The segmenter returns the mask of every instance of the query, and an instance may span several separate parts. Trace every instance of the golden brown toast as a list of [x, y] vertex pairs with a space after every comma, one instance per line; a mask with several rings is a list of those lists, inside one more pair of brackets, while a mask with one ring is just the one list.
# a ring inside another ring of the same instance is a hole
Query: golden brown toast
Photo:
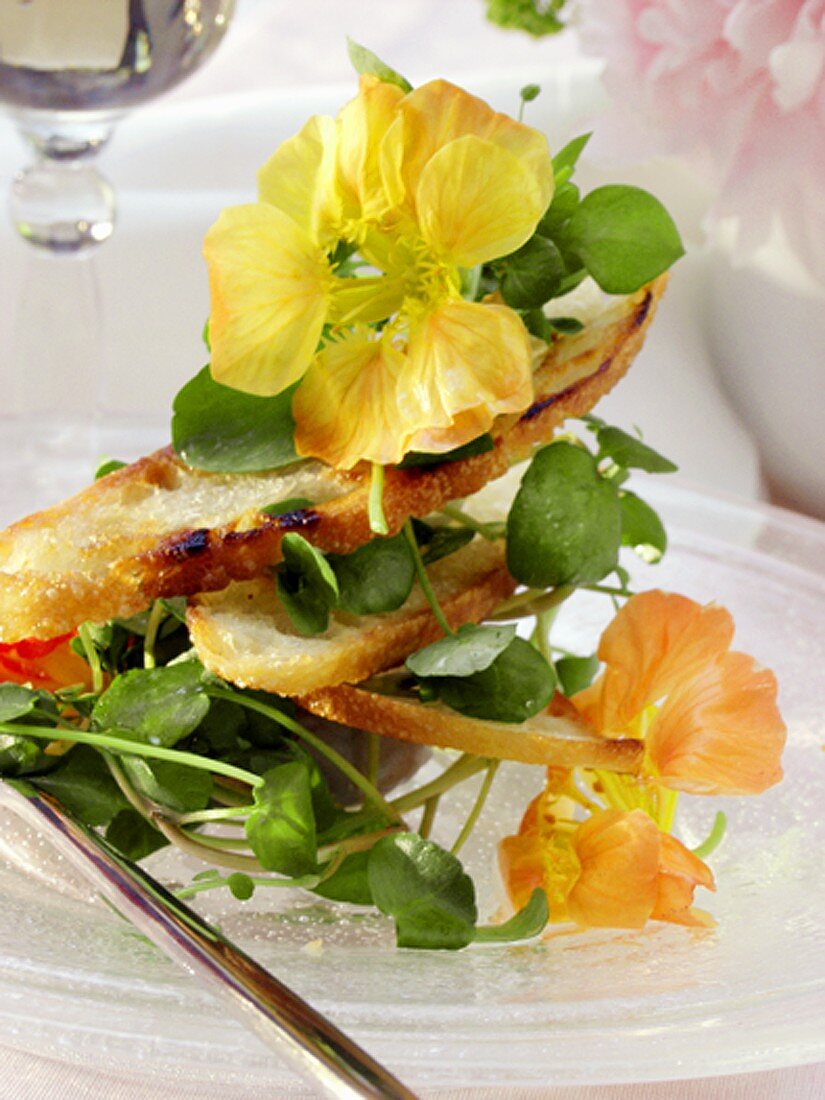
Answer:
[[618, 772], [635, 772], [641, 767], [644, 745], [639, 740], [609, 740], [588, 727], [564, 698], [557, 694], [547, 710], [520, 724], [509, 724], [464, 716], [439, 703], [423, 704], [414, 699], [379, 693], [362, 686], [344, 684], [321, 690], [299, 700], [301, 706], [318, 716], [359, 729], [404, 741], [449, 748], [479, 756], [513, 760], [528, 764], [570, 767], [603, 768]]
[[[419, 586], [415, 584], [404, 606], [393, 612], [360, 617], [334, 612], [328, 630], [310, 638], [296, 632], [277, 595], [273, 579], [269, 576], [230, 585], [225, 591], [195, 597], [186, 615], [192, 641], [203, 664], [214, 673], [240, 686], [254, 688], [282, 695], [301, 695], [346, 681], [356, 682], [404, 661], [408, 654], [434, 641], [443, 634]], [[432, 565], [427, 574], [451, 628], [484, 618], [517, 587], [506, 568], [504, 546], [478, 540]]]
[[[69, 631], [85, 620], [101, 621], [140, 612], [152, 598], [220, 590], [233, 582], [255, 578], [280, 559], [280, 543], [286, 531], [298, 531], [324, 551], [347, 554], [371, 538], [367, 510], [369, 475], [366, 465], [345, 474], [310, 460], [270, 474], [222, 475], [192, 470], [166, 448], [102, 479], [69, 500], [21, 521], [0, 534], [0, 642], [12, 642], [25, 637], [47, 638]], [[635, 294], [620, 300], [579, 334], [558, 337], [535, 373], [535, 401], [524, 414], [499, 418], [493, 427], [494, 448], [485, 454], [436, 466], [386, 470], [384, 508], [391, 532], [397, 531], [409, 516], [425, 516], [451, 500], [472, 494], [551, 437], [555, 428], [567, 418], [584, 414], [623, 376], [642, 343], [667, 279], [664, 275]], [[273, 518], [259, 509], [292, 496], [312, 499], [315, 506]]]

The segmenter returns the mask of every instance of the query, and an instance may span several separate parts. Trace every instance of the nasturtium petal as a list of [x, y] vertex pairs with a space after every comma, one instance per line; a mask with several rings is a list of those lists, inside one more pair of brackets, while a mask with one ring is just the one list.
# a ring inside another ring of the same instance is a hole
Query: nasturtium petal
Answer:
[[609, 810], [595, 815], [585, 821], [574, 836], [574, 849], [581, 866], [580, 873], [567, 898], [568, 915], [578, 924], [593, 927], [641, 928], [651, 916], [656, 901], [660, 844], [658, 828], [641, 809], [626, 813], [616, 810]]
[[411, 450], [430, 452], [447, 451], [469, 442], [490, 429], [495, 417], [501, 413], [518, 412], [529, 406], [533, 396], [531, 349], [528, 335], [517, 313], [503, 306], [452, 300], [431, 311], [412, 332], [409, 348], [409, 363], [400, 383], [401, 405], [415, 404], [426, 410], [425, 425], [410, 441]]
[[286, 214], [308, 234], [314, 242], [326, 248], [335, 242], [342, 217], [342, 200], [336, 179], [336, 162], [338, 150], [338, 125], [331, 117], [319, 115], [311, 117], [300, 131], [281, 145], [258, 172], [259, 199], [277, 208]]
[[552, 161], [544, 134], [493, 109], [485, 102], [445, 80], [434, 80], [417, 88], [400, 102], [396, 119], [388, 130], [381, 149], [381, 168], [384, 185], [392, 205], [413, 207], [418, 178], [430, 158], [443, 147], [466, 135], [473, 135], [510, 152], [527, 168], [541, 195], [541, 214], [552, 200], [554, 181]]
[[399, 382], [406, 368], [406, 359], [388, 340], [370, 340], [366, 334], [356, 334], [328, 344], [317, 356], [295, 395], [293, 409], [296, 422], [296, 446], [300, 454], [319, 458], [333, 466], [347, 469], [364, 459], [384, 465], [399, 462], [406, 452], [411, 435], [427, 422], [415, 397], [402, 403], [399, 394]]
[[388, 206], [388, 200], [382, 184], [379, 163], [380, 143], [396, 115], [397, 108], [404, 95], [402, 87], [366, 73], [360, 78], [358, 95], [343, 107], [339, 115], [340, 136], [337, 155], [338, 178], [343, 198], [345, 216], [354, 221], [378, 219]]
[[217, 382], [266, 397], [280, 392], [303, 376], [314, 355], [326, 317], [331, 276], [324, 254], [307, 233], [285, 213], [271, 205], [259, 203], [225, 209], [205, 237], [204, 252], [209, 272], [211, 307], [212, 374]]
[[544, 193], [532, 172], [509, 150], [474, 135], [465, 135], [439, 149], [422, 169], [415, 191], [416, 208], [422, 235], [434, 253], [460, 266], [470, 268], [515, 251], [530, 238], [545, 208], [543, 201]]

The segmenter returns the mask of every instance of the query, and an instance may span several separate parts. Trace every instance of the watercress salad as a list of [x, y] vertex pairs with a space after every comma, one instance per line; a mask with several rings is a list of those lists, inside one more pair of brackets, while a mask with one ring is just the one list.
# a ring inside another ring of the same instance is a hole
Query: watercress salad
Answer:
[[[382, 739], [370, 735], [369, 763], [362, 773], [305, 723], [293, 701], [264, 693], [240, 689], [207, 672], [191, 648], [181, 600], [160, 600], [135, 618], [81, 626], [71, 646], [89, 665], [88, 683], [46, 690], [9, 683], [0, 685], [0, 772], [52, 792], [80, 819], [102, 831], [120, 853], [137, 861], [170, 843], [203, 861], [207, 867], [178, 891], [181, 897], [224, 888], [243, 901], [259, 889], [298, 887], [333, 901], [375, 907], [394, 920], [399, 947], [460, 948], [474, 942], [506, 942], [538, 935], [548, 919], [547, 896], [538, 888], [510, 921], [492, 927], [479, 922], [474, 884], [458, 858], [492, 788], [499, 761], [457, 753], [434, 779], [394, 797], [376, 786]], [[630, 595], [628, 574], [619, 561], [622, 546], [632, 546], [648, 563], [658, 560], [667, 548], [664, 528], [653, 509], [625, 486], [631, 468], [662, 472], [676, 467], [639, 439], [590, 416], [585, 421], [594, 443], [570, 432], [538, 451], [526, 471], [505, 523], [480, 523], [456, 503], [424, 521], [411, 521], [396, 537], [375, 539], [349, 556], [325, 555], [297, 534], [285, 536], [283, 562], [275, 568], [281, 599], [298, 633], [321, 633], [336, 609], [367, 617], [399, 607], [419, 583], [444, 627], [444, 638], [408, 656], [403, 690], [426, 706], [432, 699], [471, 717], [518, 724], [544, 708], [556, 689], [570, 695], [588, 684], [599, 664], [591, 654], [568, 654], [553, 646], [548, 632], [556, 609], [579, 590], [602, 592], [616, 604]], [[476, 539], [506, 539], [508, 568], [524, 588], [497, 608], [490, 623], [449, 629], [428, 580], [427, 567]], [[430, 839], [441, 796], [480, 773], [483, 779], [468, 819], [449, 849]], [[345, 804], [333, 797], [326, 775], [338, 770], [357, 795]], [[529, 616], [535, 620], [530, 641], [516, 633], [517, 622]]]

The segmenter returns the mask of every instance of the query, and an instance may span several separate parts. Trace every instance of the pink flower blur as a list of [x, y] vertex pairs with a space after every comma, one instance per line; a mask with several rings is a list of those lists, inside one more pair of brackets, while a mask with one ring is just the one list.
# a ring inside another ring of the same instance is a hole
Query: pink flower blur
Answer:
[[581, 0], [580, 34], [585, 51], [607, 59], [606, 80], [620, 121], [617, 139], [636, 142], [631, 116], [638, 111], [650, 150], [690, 155], [710, 167], [719, 194], [711, 215], [717, 219], [733, 215], [739, 220], [739, 245], [748, 253], [768, 238], [775, 217], [779, 219], [792, 246], [814, 275], [825, 282], [825, 0], [610, 0]]

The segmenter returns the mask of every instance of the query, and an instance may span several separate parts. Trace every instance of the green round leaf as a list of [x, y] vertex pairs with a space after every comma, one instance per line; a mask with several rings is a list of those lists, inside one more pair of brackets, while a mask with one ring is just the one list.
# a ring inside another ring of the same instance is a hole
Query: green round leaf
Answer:
[[622, 515], [622, 544], [633, 548], [644, 560], [651, 564], [660, 560], [667, 548], [667, 535], [664, 525], [655, 510], [643, 500], [631, 492], [623, 491], [620, 495], [620, 500]]
[[589, 686], [598, 671], [600, 663], [596, 656], [565, 656], [554, 662], [560, 686], [563, 694], [569, 697]]
[[369, 887], [377, 907], [395, 920], [398, 947], [449, 949], [460, 949], [473, 941], [477, 916], [474, 885], [456, 857], [436, 844], [412, 832], [385, 837], [372, 848], [368, 863]]
[[323, 553], [298, 534], [289, 532], [282, 540], [283, 561], [278, 567], [276, 577], [278, 595], [296, 629], [307, 636], [324, 632], [328, 628], [330, 610], [337, 605], [339, 591], [335, 574]]
[[292, 399], [297, 383], [273, 397], [262, 397], [248, 394], [215, 382], [207, 365], [177, 393], [173, 403], [172, 440], [176, 452], [189, 466], [214, 472], [236, 473], [259, 472], [278, 468], [297, 461], [298, 456], [294, 448], [294, 422], [291, 409]]
[[298, 876], [316, 871], [317, 865], [316, 825], [313, 810], [310, 771], [303, 762], [297, 761], [277, 766], [266, 773], [261, 784], [254, 790], [253, 795], [256, 806], [247, 819], [245, 830], [251, 847], [262, 866], [267, 870], [290, 876]]
[[479, 626], [464, 623], [455, 634], [446, 636], [408, 657], [406, 667], [418, 677], [442, 677], [446, 676], [465, 677], [489, 668], [494, 661], [509, 645], [515, 636], [515, 627], [511, 625], [495, 626]]
[[598, 460], [608, 456], [618, 465], [625, 468], [635, 468], [654, 473], [666, 473], [678, 471], [678, 466], [660, 454], [640, 439], [616, 427], [605, 426], [598, 428], [596, 433], [599, 446]]
[[565, 265], [558, 248], [553, 241], [543, 236], [535, 235], [520, 248], [502, 261], [503, 272], [500, 285], [501, 296], [508, 305], [516, 309], [533, 309], [541, 306], [554, 296], [565, 273]]
[[541, 588], [595, 583], [613, 570], [617, 564], [621, 537], [621, 511], [616, 486], [599, 474], [595, 460], [589, 452], [564, 440], [544, 447], [535, 456], [523, 478], [508, 516], [507, 563], [511, 574], [524, 585]]
[[117, 729], [120, 736], [125, 736], [127, 730], [137, 740], [156, 745], [170, 747], [195, 730], [209, 710], [210, 701], [205, 692], [203, 666], [197, 661], [187, 661], [176, 664], [152, 669], [136, 669], [118, 676], [95, 704], [92, 715], [95, 729]]
[[328, 560], [337, 580], [339, 592], [339, 605], [341, 609], [356, 615], [375, 614], [395, 610], [404, 604], [411, 591], [415, 577], [415, 563], [405, 536], [401, 533], [391, 538], [376, 538], [350, 554], [330, 556]]
[[651, 194], [639, 188], [625, 185], [606, 185], [591, 192], [579, 204], [569, 223], [569, 241], [590, 274], [602, 289], [610, 293], [625, 294], [633, 292], [666, 270], [685, 253], [677, 227], [663, 205]]
[[514, 637], [505, 650], [485, 669], [470, 676], [427, 679], [426, 683], [435, 687], [439, 699], [453, 709], [469, 717], [509, 723], [521, 723], [544, 709], [552, 698], [556, 683], [555, 673], [543, 656], [531, 644], [519, 637]]

